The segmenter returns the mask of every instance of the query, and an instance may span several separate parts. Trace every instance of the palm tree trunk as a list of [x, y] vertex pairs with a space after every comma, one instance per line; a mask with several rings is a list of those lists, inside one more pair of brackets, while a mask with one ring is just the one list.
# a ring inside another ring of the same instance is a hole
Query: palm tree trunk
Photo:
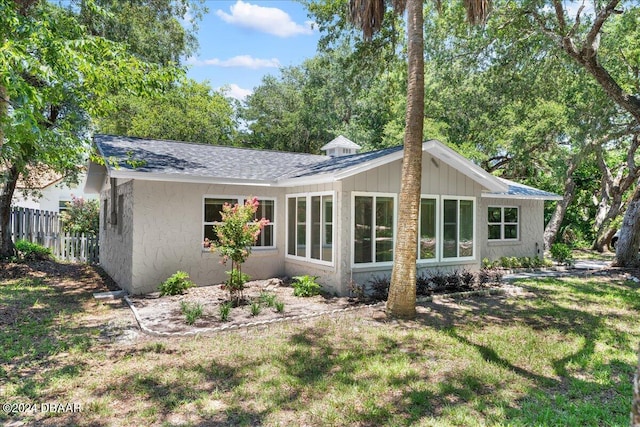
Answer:
[[424, 73], [423, 4], [422, 0], [409, 0], [407, 4], [408, 24], [408, 78], [407, 105], [401, 185], [399, 197], [398, 223], [390, 288], [386, 307], [389, 314], [394, 317], [411, 318], [415, 317], [416, 291], [416, 266], [419, 211], [421, 188], [423, 126], [424, 120]]

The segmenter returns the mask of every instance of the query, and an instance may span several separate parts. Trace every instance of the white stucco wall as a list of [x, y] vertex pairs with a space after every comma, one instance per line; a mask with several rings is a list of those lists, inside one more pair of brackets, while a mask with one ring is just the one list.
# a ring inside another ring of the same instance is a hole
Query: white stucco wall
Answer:
[[[99, 242], [100, 246], [100, 265], [123, 289], [132, 290], [133, 250], [133, 225], [134, 207], [133, 203], [134, 189], [134, 182], [120, 180], [117, 184], [117, 196], [123, 195], [124, 208], [118, 219], [121, 225], [113, 224], [110, 217], [111, 207], [110, 185], [106, 182], [100, 197], [101, 202]], [[105, 219], [104, 213], [106, 208], [107, 215]]]
[[284, 189], [252, 186], [249, 193], [247, 188], [238, 186], [179, 183], [135, 180], [134, 186], [133, 248], [132, 253], [133, 262], [131, 292], [136, 293], [146, 293], [156, 291], [160, 283], [179, 270], [186, 271], [197, 285], [206, 285], [222, 283], [228, 278], [225, 272], [231, 269], [230, 264], [222, 266], [220, 256], [202, 248], [203, 232], [203, 206], [205, 196], [234, 196], [245, 197], [250, 196], [275, 198], [275, 235], [276, 249], [254, 249], [248, 260], [243, 266], [243, 272], [248, 274], [254, 279], [262, 279], [284, 275], [285, 217]]

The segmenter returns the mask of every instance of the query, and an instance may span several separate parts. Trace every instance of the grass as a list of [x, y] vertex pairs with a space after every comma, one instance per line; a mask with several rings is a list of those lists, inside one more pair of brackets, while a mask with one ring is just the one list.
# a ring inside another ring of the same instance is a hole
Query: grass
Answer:
[[[130, 345], [99, 341], [100, 322], [90, 325], [96, 302], [69, 295], [49, 280], [28, 278], [0, 281], [0, 312], [10, 306], [13, 320], [4, 324], [0, 357], [0, 396], [7, 402], [42, 402], [81, 403], [82, 414], [24, 414], [26, 421], [40, 420], [53, 425], [381, 425], [468, 426], [496, 425], [523, 426], [626, 426], [629, 422], [631, 380], [635, 367], [640, 336], [640, 285], [618, 278], [592, 277], [520, 281], [527, 294], [516, 297], [437, 301], [421, 308], [415, 321], [390, 321], [363, 312], [235, 333], [177, 339], [144, 339]], [[97, 306], [103, 316], [128, 315], [124, 307]], [[19, 418], [0, 413], [0, 422]]]

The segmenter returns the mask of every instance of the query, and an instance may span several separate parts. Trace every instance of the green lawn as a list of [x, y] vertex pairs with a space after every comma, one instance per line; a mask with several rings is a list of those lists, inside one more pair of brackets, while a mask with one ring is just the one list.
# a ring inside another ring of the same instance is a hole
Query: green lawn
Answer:
[[[0, 396], [3, 403], [79, 403], [82, 413], [21, 414], [24, 420], [36, 420], [46, 425], [197, 425], [392, 425], [463, 426], [488, 425], [627, 426], [640, 331], [640, 285], [618, 278], [594, 277], [517, 282], [527, 291], [521, 296], [476, 298], [423, 305], [416, 321], [390, 321], [365, 311], [337, 317], [205, 337], [162, 339], [145, 338], [129, 345], [102, 341], [101, 317], [110, 321], [129, 314], [120, 305], [98, 303], [91, 298], [89, 280], [82, 287], [33, 274], [0, 282], [0, 309], [10, 314], [1, 317]], [[19, 419], [0, 412], [0, 422]]]

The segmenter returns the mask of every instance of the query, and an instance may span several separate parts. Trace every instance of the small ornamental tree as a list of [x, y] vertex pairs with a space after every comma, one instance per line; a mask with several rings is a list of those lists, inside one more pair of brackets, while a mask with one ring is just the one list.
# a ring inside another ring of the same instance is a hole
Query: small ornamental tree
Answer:
[[256, 219], [255, 215], [259, 205], [258, 199], [254, 197], [248, 197], [244, 205], [224, 203], [221, 214], [223, 223], [213, 226], [219, 241], [211, 245], [212, 250], [217, 250], [222, 257], [223, 265], [231, 259], [231, 271], [226, 273], [230, 275], [225, 284], [232, 301], [238, 304], [243, 296], [244, 285], [250, 277], [242, 272], [242, 265], [247, 259], [251, 252], [251, 246], [254, 245], [262, 229], [270, 222], [266, 218]]
[[99, 200], [86, 200], [81, 197], [72, 196], [72, 201], [66, 203], [66, 209], [60, 215], [63, 225], [62, 225], [64, 232], [77, 233], [88, 233], [97, 235], [99, 230]]

